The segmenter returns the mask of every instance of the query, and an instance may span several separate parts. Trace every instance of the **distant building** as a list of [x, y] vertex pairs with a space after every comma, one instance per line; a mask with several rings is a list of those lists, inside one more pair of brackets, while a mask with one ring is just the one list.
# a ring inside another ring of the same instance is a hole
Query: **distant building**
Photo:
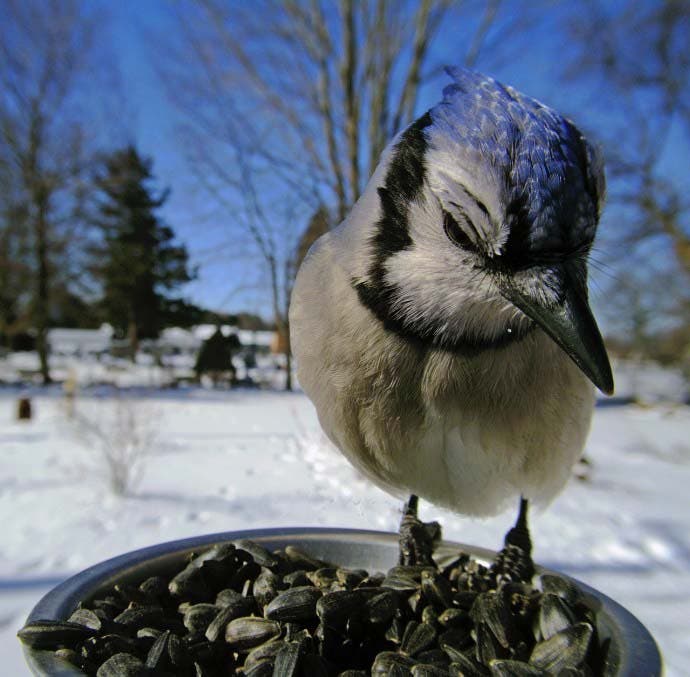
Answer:
[[[217, 329], [217, 324], [205, 324], [186, 329], [174, 327], [163, 330], [159, 338], [151, 343], [160, 354], [171, 354], [180, 355], [191, 354], [196, 355], [202, 343], [210, 337]], [[237, 335], [243, 349], [251, 350], [259, 354], [266, 353], [270, 351], [274, 335], [274, 331], [261, 331], [239, 330], [235, 327], [223, 324], [220, 328], [225, 337], [233, 334]]]
[[[104, 323], [98, 330], [57, 328], [48, 330], [48, 340], [50, 353], [57, 356], [76, 357], [98, 356], [110, 353], [117, 349], [120, 344], [129, 344], [125, 341], [115, 339], [113, 327]], [[175, 327], [164, 329], [158, 339], [141, 341], [141, 347], [144, 352], [163, 356], [168, 355], [196, 356], [203, 342], [216, 332], [216, 324], [205, 324], [186, 329]], [[225, 336], [236, 334], [244, 351], [260, 355], [270, 353], [275, 342], [275, 332], [260, 330], [239, 330], [234, 326], [222, 325], [221, 330]]]
[[90, 355], [95, 356], [110, 352], [114, 330], [109, 324], [104, 324], [98, 329], [78, 329], [56, 328], [48, 330], [47, 337], [50, 353], [54, 355], [83, 357]]

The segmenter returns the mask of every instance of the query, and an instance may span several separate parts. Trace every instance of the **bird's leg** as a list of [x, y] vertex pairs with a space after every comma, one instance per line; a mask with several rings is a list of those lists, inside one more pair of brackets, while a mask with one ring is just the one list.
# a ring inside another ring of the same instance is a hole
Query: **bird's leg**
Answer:
[[495, 576], [497, 583], [504, 581], [516, 581], [529, 582], [534, 574], [534, 565], [531, 557], [532, 545], [528, 524], [528, 500], [521, 496], [519, 512], [515, 525], [508, 531], [504, 539], [504, 546], [498, 554], [491, 568], [491, 573]]
[[441, 528], [438, 522], [423, 523], [417, 516], [418, 499], [417, 495], [411, 495], [404, 507], [399, 533], [399, 565], [433, 565], [432, 555], [435, 546], [441, 537]]
[[527, 555], [531, 555], [532, 545], [528, 524], [528, 500], [521, 496], [518, 516], [515, 524], [507, 533], [504, 540], [504, 546], [513, 545], [522, 549]]

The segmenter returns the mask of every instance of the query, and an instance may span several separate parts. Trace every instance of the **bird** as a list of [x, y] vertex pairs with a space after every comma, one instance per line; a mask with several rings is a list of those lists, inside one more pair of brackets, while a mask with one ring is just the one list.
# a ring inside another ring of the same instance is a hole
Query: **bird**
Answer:
[[588, 300], [588, 263], [605, 199], [606, 185], [602, 154], [570, 120], [544, 104], [472, 69], [450, 68], [441, 101], [396, 136], [386, 148], [363, 193], [342, 223], [313, 243], [296, 276], [289, 311], [290, 336], [299, 384], [314, 404], [322, 429], [353, 466], [376, 484], [396, 496], [411, 495], [407, 509], [416, 515], [417, 497], [464, 515], [489, 516], [504, 511], [513, 500], [521, 501], [513, 539], [531, 549], [527, 520], [527, 504], [547, 505], [562, 490], [582, 453], [591, 424], [597, 389], [611, 395], [614, 387], [609, 357]]

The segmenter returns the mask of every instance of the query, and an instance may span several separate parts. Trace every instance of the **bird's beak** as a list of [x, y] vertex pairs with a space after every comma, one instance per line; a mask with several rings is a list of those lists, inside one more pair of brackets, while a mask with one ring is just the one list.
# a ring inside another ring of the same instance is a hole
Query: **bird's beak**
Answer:
[[501, 291], [502, 295], [543, 329], [566, 353], [599, 390], [608, 395], [613, 394], [614, 385], [611, 367], [601, 334], [589, 306], [586, 279], [565, 268], [564, 273], [564, 294], [561, 302], [550, 306], [543, 305], [511, 283], [503, 284]]

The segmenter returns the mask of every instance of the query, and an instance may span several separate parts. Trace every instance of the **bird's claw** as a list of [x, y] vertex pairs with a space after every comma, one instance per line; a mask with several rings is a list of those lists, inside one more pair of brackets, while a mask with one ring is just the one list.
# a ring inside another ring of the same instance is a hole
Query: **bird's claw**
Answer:
[[432, 555], [435, 547], [441, 538], [441, 525], [437, 522], [423, 523], [417, 516], [418, 497], [412, 494], [405, 506], [399, 532], [399, 565], [433, 565]]
[[490, 569], [490, 573], [499, 582], [503, 580], [529, 582], [534, 574], [534, 564], [531, 556], [532, 544], [527, 521], [528, 503], [527, 499], [521, 498], [519, 514], [515, 524], [507, 533], [504, 539], [504, 546], [499, 552]]

